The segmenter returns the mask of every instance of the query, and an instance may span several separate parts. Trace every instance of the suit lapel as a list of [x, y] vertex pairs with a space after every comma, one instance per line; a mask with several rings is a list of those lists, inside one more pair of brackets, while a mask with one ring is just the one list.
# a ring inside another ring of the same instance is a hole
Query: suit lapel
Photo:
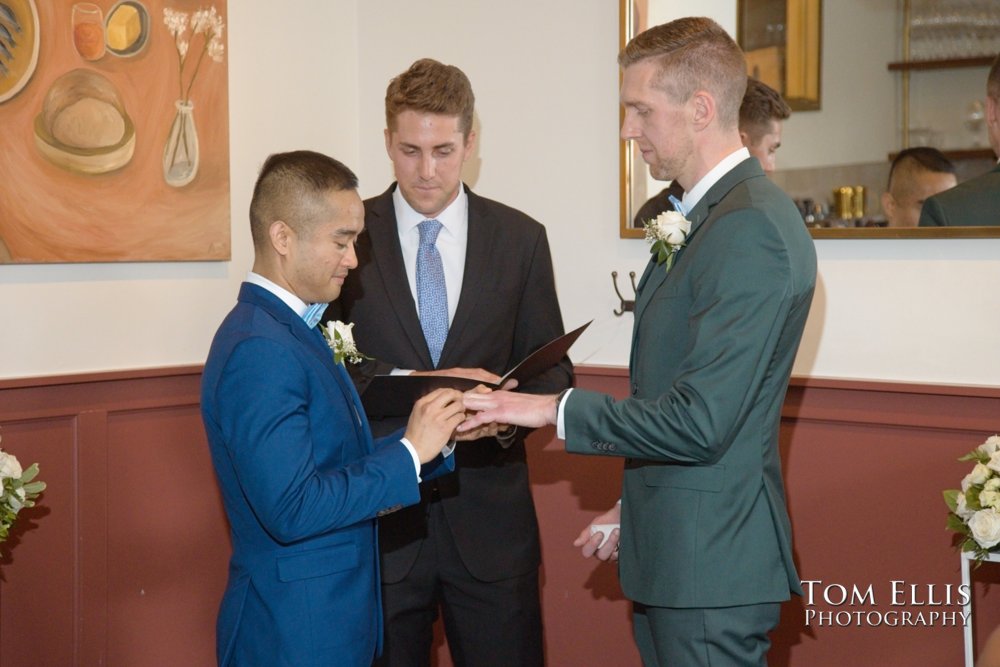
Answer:
[[429, 350], [423, 333], [405, 269], [398, 232], [392, 196], [395, 185], [373, 201], [369, 214], [369, 222], [367, 230], [370, 237], [372, 258], [383, 280], [388, 298], [401, 328], [427, 368], [433, 368]]
[[439, 366], [448, 367], [446, 363], [449, 354], [456, 344], [455, 341], [462, 339], [462, 332], [474, 317], [479, 307], [479, 297], [483, 292], [489, 279], [486, 259], [490, 256], [493, 239], [494, 224], [490, 214], [480, 198], [466, 187], [468, 198], [468, 236], [461, 292], [454, 317], [443, 349]]
[[736, 185], [755, 176], [764, 176], [764, 172], [756, 160], [746, 159], [738, 164], [713, 185], [686, 216], [691, 223], [691, 229], [685, 241], [685, 246], [681, 248], [675, 258], [671, 272], [667, 272], [655, 262], [655, 256], [652, 257], [637, 288], [638, 292], [634, 319], [636, 324], [640, 321], [642, 314], [656, 291], [670, 279], [670, 274], [677, 269], [678, 264], [691, 245], [695, 236], [709, 221], [712, 211], [717, 204], [723, 200]]
[[361, 418], [363, 411], [358, 394], [346, 371], [342, 365], [334, 363], [332, 351], [319, 329], [310, 329], [295, 312], [273, 294], [255, 285], [244, 283], [240, 290], [239, 300], [249, 302], [264, 310], [276, 320], [286, 326], [293, 337], [303, 344], [331, 374], [353, 413], [352, 421], [358, 438], [366, 448], [371, 447], [371, 437], [365, 420]]

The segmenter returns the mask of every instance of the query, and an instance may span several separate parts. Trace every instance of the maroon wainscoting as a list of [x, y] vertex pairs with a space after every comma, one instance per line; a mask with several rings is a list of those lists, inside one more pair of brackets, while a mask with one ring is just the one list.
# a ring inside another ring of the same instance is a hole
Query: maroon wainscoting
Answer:
[[[108, 666], [214, 665], [214, 617], [225, 579], [229, 540], [198, 411], [200, 366], [0, 382], [0, 444], [26, 464], [38, 461], [48, 488], [37, 508], [26, 511], [13, 539], [0, 548], [0, 666], [104, 665]], [[961, 611], [957, 605], [928, 605], [959, 584], [959, 559], [944, 528], [946, 514], [939, 491], [956, 485], [970, 467], [954, 460], [1000, 428], [1000, 388], [969, 388], [808, 379], [792, 381], [783, 417], [781, 447], [800, 578], [817, 581], [813, 600], [797, 598], [785, 606], [769, 664], [816, 667], [858, 664], [861, 655], [884, 667], [962, 665], [961, 626], [872, 627], [867, 622], [817, 626], [819, 612], [900, 612]], [[619, 495], [621, 464], [613, 459], [567, 455], [550, 428], [529, 438], [529, 458], [543, 541], [543, 601], [548, 662], [555, 667], [602, 664], [610, 667], [640, 665], [631, 637], [628, 602], [621, 597], [614, 566], [582, 559], [570, 543], [591, 518], [611, 506]], [[975, 572], [978, 644], [1000, 621], [1000, 566], [990, 564]], [[627, 391], [627, 374], [620, 368], [580, 367], [577, 386], [623, 396]], [[835, 606], [840, 588], [871, 593]], [[450, 667], [446, 645], [439, 640], [437, 665]], [[901, 581], [905, 595], [893, 597], [893, 581]]]

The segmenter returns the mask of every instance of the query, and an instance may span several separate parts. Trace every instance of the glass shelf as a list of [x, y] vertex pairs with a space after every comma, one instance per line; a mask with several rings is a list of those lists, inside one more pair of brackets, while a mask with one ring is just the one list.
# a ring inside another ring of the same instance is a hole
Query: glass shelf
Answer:
[[893, 62], [888, 64], [888, 69], [892, 71], [949, 69], [972, 67], [986, 67], [991, 66], [994, 56], [978, 56], [979, 57], [931, 60], [917, 60]]

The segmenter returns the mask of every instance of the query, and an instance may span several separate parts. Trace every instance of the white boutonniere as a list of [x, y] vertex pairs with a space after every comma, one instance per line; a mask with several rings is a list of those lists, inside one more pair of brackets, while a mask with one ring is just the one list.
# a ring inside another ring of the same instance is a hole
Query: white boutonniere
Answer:
[[665, 265], [665, 270], [669, 271], [672, 266], [677, 251], [684, 246], [691, 227], [691, 222], [680, 213], [676, 211], [665, 211], [653, 220], [644, 223], [646, 241], [651, 242], [651, 251], [657, 255], [656, 263]]
[[333, 352], [335, 363], [340, 364], [347, 360], [354, 365], [371, 358], [360, 353], [353, 338], [352, 328], [354, 324], [348, 324], [338, 321], [328, 321], [321, 330], [325, 339]]

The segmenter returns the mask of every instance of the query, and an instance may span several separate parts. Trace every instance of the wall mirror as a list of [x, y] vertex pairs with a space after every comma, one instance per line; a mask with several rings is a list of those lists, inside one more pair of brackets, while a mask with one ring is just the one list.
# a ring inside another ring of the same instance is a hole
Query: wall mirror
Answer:
[[[794, 49], [787, 45], [790, 29], [772, 30], [786, 33], [785, 61], [795, 52], [805, 52], [806, 61], [815, 62], [815, 73], [796, 76], [798, 83], [784, 86], [794, 117], [787, 122], [776, 178], [783, 172], [797, 178], [804, 172], [835, 170], [860, 164], [879, 173], [873, 182], [856, 181], [868, 185], [870, 210], [879, 211], [878, 198], [885, 184], [891, 154], [905, 144], [901, 134], [900, 93], [904, 76], [898, 71], [902, 53], [907, 52], [905, 22], [907, 0], [840, 0], [823, 3], [819, 0], [729, 0], [732, 8], [731, 21], [722, 24], [737, 34], [749, 24], [740, 15], [777, 3], [814, 27], [815, 35], [797, 29], [799, 46]], [[645, 234], [633, 218], [643, 203], [660, 192], [668, 184], [649, 178], [647, 165], [629, 142], [620, 142], [620, 237], [641, 239]], [[902, 228], [866, 227], [810, 229], [814, 238], [839, 239], [959, 238], [1000, 238], [999, 227]], [[620, 0], [620, 46], [648, 27], [685, 15], [677, 0]], [[957, 100], [959, 108], [946, 111], [957, 119], [952, 141], [944, 141], [945, 146], [963, 147], [961, 112], [972, 98], [984, 95], [988, 66], [964, 70], [968, 74], [957, 93], [932, 91], [932, 98]], [[875, 107], [857, 104], [859, 90], [875, 88], [884, 95]], [[995, 160], [988, 148], [976, 152], [978, 174], [989, 169]], [[939, 76], [953, 78], [963, 71], [942, 69]], [[786, 63], [786, 80], [790, 72], [812, 72]], [[937, 80], [920, 71], [918, 85]], [[859, 68], [871, 70], [867, 78], [859, 77]], [[767, 33], [768, 18], [762, 13], [763, 33]], [[920, 103], [919, 90], [913, 92], [914, 106]], [[789, 187], [785, 188], [793, 198], [802, 196]], [[829, 186], [843, 185], [836, 176]], [[825, 182], [821, 195], [831, 193]], [[867, 49], [857, 44], [877, 45]], [[960, 154], [972, 151], [946, 151]], [[789, 127], [794, 122], [796, 133]]]

